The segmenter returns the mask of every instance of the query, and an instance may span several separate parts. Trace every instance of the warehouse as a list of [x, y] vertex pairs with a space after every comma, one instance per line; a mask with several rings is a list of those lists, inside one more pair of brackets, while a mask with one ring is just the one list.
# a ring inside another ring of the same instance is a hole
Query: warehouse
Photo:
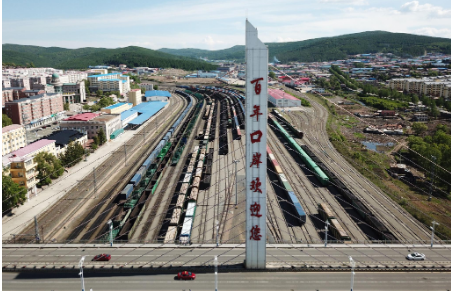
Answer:
[[145, 98], [147, 102], [152, 101], [160, 101], [167, 102], [171, 95], [168, 91], [154, 90], [150, 91], [146, 91], [145, 94]]
[[300, 107], [301, 105], [301, 100], [281, 90], [277, 89], [268, 89], [268, 101], [278, 107]]
[[101, 109], [101, 111], [106, 113], [109, 114], [119, 114], [133, 107], [133, 104], [131, 103], [118, 103]]

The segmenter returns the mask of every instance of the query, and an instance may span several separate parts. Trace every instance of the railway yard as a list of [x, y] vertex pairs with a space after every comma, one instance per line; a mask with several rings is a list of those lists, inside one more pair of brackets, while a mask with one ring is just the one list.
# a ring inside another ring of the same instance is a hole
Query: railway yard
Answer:
[[[191, 88], [179, 86], [172, 93], [171, 102], [161, 118], [149, 121], [137, 129], [137, 134], [100, 166], [95, 169], [92, 175], [81, 181], [52, 206], [37, 217], [37, 222], [45, 231], [40, 237], [44, 242], [75, 243], [107, 243], [113, 237], [114, 241], [124, 243], [211, 244], [243, 243], [245, 239], [245, 139], [244, 114], [246, 102], [243, 92], [228, 88], [210, 87]], [[430, 231], [390, 199], [380, 190], [355, 170], [332, 146], [326, 132], [327, 110], [313, 100], [309, 100], [313, 107], [286, 113], [287, 119], [277, 110], [269, 110], [267, 154], [268, 164], [267, 175], [267, 242], [280, 244], [321, 243], [326, 239], [324, 229], [328, 226], [327, 238], [329, 242], [349, 244], [354, 243], [427, 243], [430, 238]], [[16, 239], [22, 243], [34, 243], [35, 223], [31, 221]]]

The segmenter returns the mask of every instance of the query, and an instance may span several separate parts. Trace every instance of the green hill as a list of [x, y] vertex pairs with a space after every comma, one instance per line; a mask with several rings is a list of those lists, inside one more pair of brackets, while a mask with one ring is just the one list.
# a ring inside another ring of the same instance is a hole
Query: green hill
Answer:
[[11, 63], [24, 66], [28, 63], [32, 63], [37, 67], [52, 67], [62, 69], [85, 69], [90, 65], [114, 65], [125, 64], [129, 67], [138, 67], [136, 66], [167, 68], [178, 68], [188, 70], [211, 70], [217, 68], [214, 65], [201, 61], [157, 51], [133, 46], [115, 49], [97, 48], [68, 49], [56, 47], [45, 47], [11, 44], [2, 44], [2, 53], [3, 63]]
[[[413, 57], [422, 55], [426, 52], [438, 52], [451, 54], [451, 39], [444, 38], [423, 36], [403, 33], [393, 33], [382, 31], [372, 31], [332, 37], [319, 38], [296, 42], [278, 43], [266, 43], [269, 49], [269, 56], [271, 61], [275, 55], [280, 62], [295, 61], [307, 62], [320, 61], [327, 61], [347, 58], [348, 55], [383, 52], [405, 57]], [[213, 51], [194, 49], [181, 49], [177, 50], [164, 48], [158, 51], [193, 58], [206, 57], [212, 60], [232, 60], [243, 61], [245, 55], [244, 46], [235, 46], [228, 49]]]

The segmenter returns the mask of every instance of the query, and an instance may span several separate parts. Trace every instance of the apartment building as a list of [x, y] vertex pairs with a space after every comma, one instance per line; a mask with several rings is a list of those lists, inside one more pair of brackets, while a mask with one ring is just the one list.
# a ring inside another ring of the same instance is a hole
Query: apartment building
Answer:
[[10, 153], [23, 147], [27, 146], [26, 133], [25, 128], [21, 125], [17, 124], [13, 124], [2, 128], [2, 156]]
[[66, 103], [71, 103], [69, 104], [85, 102], [86, 101], [86, 97], [85, 84], [83, 80], [82, 81], [78, 81], [75, 83], [63, 83], [62, 88], [63, 102]]
[[10, 78], [10, 83], [11, 87], [22, 87], [26, 89], [26, 90], [30, 90], [31, 88], [30, 83], [30, 79], [27, 77], [21, 77], [17, 78]]
[[142, 101], [142, 97], [141, 90], [139, 89], [132, 89], [127, 93], [128, 99], [129, 103], [130, 102], [135, 106], [141, 103]]
[[64, 112], [62, 94], [41, 94], [27, 98], [22, 98], [17, 100], [6, 102], [5, 107], [6, 114], [11, 118], [14, 124], [26, 125], [26, 127], [33, 127], [41, 125], [60, 119]]
[[401, 91], [406, 91], [410, 93], [423, 94], [426, 96], [441, 97], [447, 98], [451, 97], [451, 75], [445, 75], [447, 76], [431, 77], [427, 77], [420, 79], [410, 78], [402, 79], [398, 78], [389, 80], [389, 87], [396, 90]]
[[122, 128], [121, 117], [120, 115], [116, 115], [92, 113], [83, 113], [65, 119], [60, 122], [60, 126], [61, 130], [76, 130], [83, 133], [87, 133], [88, 139], [91, 139], [95, 136], [97, 136], [98, 131], [102, 128], [106, 136], [107, 140], [109, 140], [111, 135], [114, 131]]
[[10, 174], [13, 181], [18, 184], [27, 188], [27, 194], [37, 194], [36, 185], [39, 182], [36, 178], [38, 172], [36, 168], [38, 164], [34, 161], [34, 157], [41, 152], [48, 152], [56, 156], [55, 140], [42, 139], [23, 148], [12, 152], [6, 156], [3, 157], [3, 166], [9, 168]]
[[149, 83], [141, 83], [139, 84], [140, 88], [144, 88], [146, 90], [144, 91], [149, 91], [153, 90], [153, 84]]
[[99, 90], [106, 91], [119, 91], [121, 95], [127, 94], [130, 90], [130, 80], [129, 76], [123, 75], [120, 73], [112, 73], [108, 74], [104, 74], [87, 76], [90, 82], [90, 87], [91, 91], [95, 91]]

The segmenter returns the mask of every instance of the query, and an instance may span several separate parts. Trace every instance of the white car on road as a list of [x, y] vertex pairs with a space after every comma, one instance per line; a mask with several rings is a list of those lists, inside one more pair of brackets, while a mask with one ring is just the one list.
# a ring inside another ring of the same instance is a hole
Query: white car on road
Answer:
[[406, 258], [409, 260], [425, 260], [425, 258], [426, 258], [424, 254], [415, 252], [414, 253], [408, 254]]

